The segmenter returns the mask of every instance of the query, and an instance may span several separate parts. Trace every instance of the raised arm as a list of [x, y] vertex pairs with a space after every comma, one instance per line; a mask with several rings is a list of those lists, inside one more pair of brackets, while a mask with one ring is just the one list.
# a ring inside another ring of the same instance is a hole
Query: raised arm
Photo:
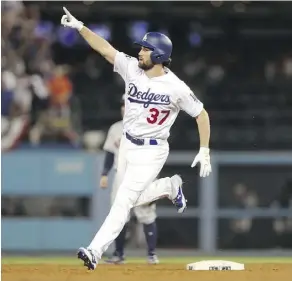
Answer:
[[64, 6], [63, 9], [65, 13], [66, 14], [62, 16], [61, 23], [62, 25], [78, 30], [80, 34], [87, 42], [93, 49], [103, 56], [106, 60], [112, 64], [114, 64], [114, 62], [117, 51], [109, 42], [100, 36], [96, 34], [86, 27], [84, 26], [83, 22], [77, 20]]

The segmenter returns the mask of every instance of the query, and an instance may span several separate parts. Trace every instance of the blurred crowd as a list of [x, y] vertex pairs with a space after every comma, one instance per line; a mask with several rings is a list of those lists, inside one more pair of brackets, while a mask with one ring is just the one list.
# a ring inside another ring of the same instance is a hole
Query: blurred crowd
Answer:
[[26, 138], [33, 145], [37, 145], [52, 140], [64, 141], [75, 146], [80, 143], [81, 125], [81, 110], [78, 101], [75, 97], [72, 82], [70, 76], [70, 67], [63, 65], [56, 65], [53, 60], [52, 47], [52, 43], [49, 38], [43, 35], [41, 30], [37, 28], [40, 17], [40, 12], [37, 5], [31, 4], [26, 6], [20, 1], [3, 1], [1, 5], [2, 16], [1, 21], [2, 32], [1, 39], [2, 50], [1, 55], [2, 64], [1, 65], [1, 123], [2, 151], [6, 151], [10, 150]]
[[85, 197], [48, 196], [15, 196], [11, 197], [7, 196], [2, 196], [1, 213], [3, 217], [70, 217], [90, 217], [91, 198]]
[[[179, 27], [171, 21], [166, 26], [154, 16], [153, 22], [114, 19], [110, 22], [95, 24], [89, 11], [80, 15], [75, 13], [97, 32], [108, 38], [115, 47], [136, 57], [138, 50], [133, 48], [133, 36], [139, 36], [148, 29], [161, 31], [171, 36], [174, 44], [173, 59], [171, 69], [182, 79], [187, 82], [198, 97], [202, 100], [210, 115], [212, 123], [212, 133], [211, 144], [214, 149], [230, 150], [288, 149], [292, 148], [292, 114], [290, 109], [292, 105], [291, 84], [292, 68], [291, 37], [288, 30], [291, 22], [274, 18], [257, 20], [251, 17], [247, 20], [228, 16], [224, 20], [209, 18], [183, 21]], [[18, 1], [4, 1], [2, 5], [2, 120], [2, 151], [9, 150], [21, 141], [36, 145], [48, 142], [64, 142], [75, 147], [84, 146], [95, 149], [99, 148], [110, 125], [120, 119], [119, 100], [124, 91], [124, 83], [120, 77], [112, 71], [112, 67], [100, 56], [90, 49], [75, 31], [61, 28], [59, 15], [53, 12], [44, 14], [39, 3], [29, 3]], [[173, 149], [191, 149], [199, 142], [197, 132], [193, 127], [193, 121], [182, 113], [173, 128], [170, 140]], [[48, 1], [43, 3], [47, 8], [51, 5]], [[55, 3], [54, 9], [62, 11]], [[81, 4], [84, 9], [88, 6]]]
[[[125, 21], [118, 19], [106, 24], [94, 24], [89, 12], [81, 14], [82, 19], [97, 32], [108, 38], [115, 47], [136, 57], [138, 50], [133, 48], [133, 36], [139, 36], [147, 29], [163, 31], [172, 38], [174, 45], [173, 59], [171, 69], [187, 82], [208, 109], [212, 123], [212, 133], [211, 144], [214, 149], [249, 150], [290, 149], [292, 141], [292, 113], [289, 109], [292, 105], [291, 84], [292, 68], [291, 37], [287, 28], [292, 25], [290, 21], [269, 18], [258, 20], [252, 19], [241, 21], [230, 16], [221, 21], [215, 19], [189, 20], [176, 27], [170, 20], [168, 27], [159, 22]], [[110, 125], [120, 119], [119, 100], [124, 91], [124, 81], [112, 71], [112, 67], [100, 56], [90, 49], [75, 31], [62, 28], [59, 23], [59, 15], [44, 14], [37, 2], [28, 4], [20, 1], [4, 1], [2, 5], [2, 119], [2, 151], [9, 150], [21, 141], [36, 145], [50, 142], [65, 143], [79, 147], [99, 148]], [[170, 140], [173, 149], [192, 149], [198, 142], [198, 133], [194, 130], [192, 120], [182, 113], [173, 128]]]
[[[260, 218], [252, 216], [244, 216], [246, 217], [226, 220], [222, 219], [219, 225], [221, 224], [220, 247], [226, 249], [264, 248], [292, 248], [292, 217], [279, 216], [274, 218]], [[275, 197], [267, 202], [263, 202], [263, 196], [259, 196], [257, 190], [252, 189], [243, 183], [238, 183], [233, 186], [229, 208], [244, 209], [248, 212], [260, 208], [265, 205], [275, 211], [275, 214], [280, 209], [292, 210], [292, 178], [286, 180], [282, 186], [275, 186], [274, 189], [277, 190]]]

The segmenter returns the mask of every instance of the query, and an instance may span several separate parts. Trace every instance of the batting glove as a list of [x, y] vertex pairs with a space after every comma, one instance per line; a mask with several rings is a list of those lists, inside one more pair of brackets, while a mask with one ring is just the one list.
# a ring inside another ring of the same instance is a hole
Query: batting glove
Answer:
[[61, 20], [61, 24], [66, 27], [71, 27], [69, 28], [77, 29], [79, 32], [83, 27], [83, 22], [79, 21], [73, 16], [71, 14], [64, 6], [63, 9], [65, 13], [66, 14], [62, 16]]
[[200, 162], [200, 177], [204, 177], [209, 176], [212, 170], [211, 168], [210, 157], [209, 153], [210, 149], [209, 148], [201, 147], [192, 164], [191, 165], [192, 169], [195, 166]]

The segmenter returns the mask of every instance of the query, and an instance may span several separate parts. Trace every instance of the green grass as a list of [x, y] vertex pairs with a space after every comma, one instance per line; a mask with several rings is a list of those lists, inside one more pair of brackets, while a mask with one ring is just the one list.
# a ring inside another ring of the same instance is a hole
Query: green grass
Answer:
[[[247, 263], [292, 263], [292, 257], [219, 257], [174, 257], [160, 258], [160, 263], [169, 263], [186, 264], [198, 261], [205, 260], [213, 260], [211, 259], [220, 260], [227, 260], [236, 262]], [[71, 265], [80, 264], [76, 257], [28, 257], [22, 256], [24, 257], [2, 257], [2, 264], [58, 264]], [[145, 258], [128, 258], [126, 263], [138, 263], [145, 264]]]

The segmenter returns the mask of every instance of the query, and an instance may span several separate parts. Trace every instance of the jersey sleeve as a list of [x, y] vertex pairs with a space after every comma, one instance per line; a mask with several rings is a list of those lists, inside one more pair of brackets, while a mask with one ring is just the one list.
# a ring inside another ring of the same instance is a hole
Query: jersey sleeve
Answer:
[[114, 72], [116, 72], [121, 75], [121, 77], [125, 80], [123, 81], [127, 81], [130, 73], [137, 70], [138, 68], [138, 63], [137, 59], [126, 54], [122, 52], [117, 52], [115, 57], [114, 64]]
[[197, 98], [193, 92], [188, 86], [184, 85], [180, 91], [181, 93], [178, 99], [178, 105], [180, 108], [180, 109], [184, 111], [192, 117], [195, 117], [199, 115], [203, 109], [203, 103]]
[[115, 153], [115, 141], [114, 128], [115, 127], [111, 126], [108, 132], [103, 148], [103, 150], [113, 153]]

